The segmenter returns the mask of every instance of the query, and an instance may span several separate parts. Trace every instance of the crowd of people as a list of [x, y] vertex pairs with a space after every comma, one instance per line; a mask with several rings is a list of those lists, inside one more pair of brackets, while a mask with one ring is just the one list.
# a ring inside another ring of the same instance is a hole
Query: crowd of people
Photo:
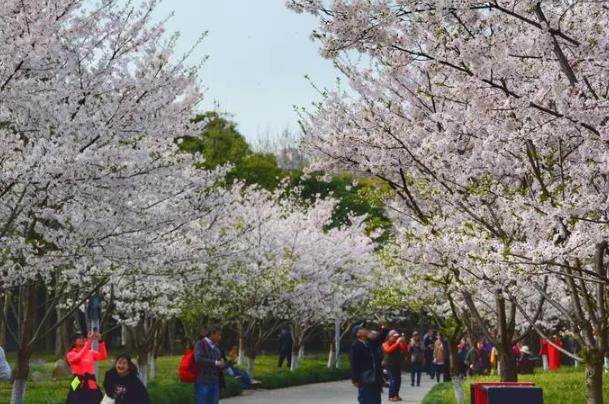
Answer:
[[[424, 336], [422, 342], [418, 332], [414, 331], [410, 338], [396, 330], [389, 330], [385, 322], [381, 322], [379, 331], [371, 331], [362, 324], [355, 326], [352, 330], [356, 340], [351, 347], [350, 354], [353, 386], [358, 389], [358, 403], [363, 404], [380, 404], [383, 388], [388, 387], [388, 401], [402, 401], [400, 394], [402, 382], [402, 373], [405, 368], [409, 370], [411, 387], [420, 386], [422, 373], [438, 382], [450, 380], [450, 357], [446, 339], [437, 330], [429, 330]], [[458, 368], [461, 377], [494, 374], [498, 372], [497, 350], [487, 338], [482, 338], [471, 344], [464, 338], [457, 347]], [[516, 360], [518, 374], [532, 374], [535, 364], [529, 347], [525, 345], [515, 344], [513, 348], [513, 354]]]
[[[386, 322], [381, 322], [379, 331], [370, 330], [362, 324], [353, 327], [355, 341], [351, 347], [350, 355], [353, 385], [358, 389], [358, 403], [363, 404], [380, 404], [383, 388], [388, 387], [388, 401], [402, 401], [400, 394], [403, 369], [408, 368], [411, 388], [420, 386], [423, 373], [437, 382], [450, 380], [450, 357], [446, 339], [439, 332], [430, 329], [422, 339], [416, 330], [409, 336], [394, 329], [388, 329]], [[66, 404], [149, 404], [150, 400], [146, 388], [139, 378], [138, 368], [127, 353], [116, 357], [113, 367], [106, 372], [103, 384], [104, 395], [95, 377], [95, 364], [108, 358], [108, 352], [99, 332], [95, 331], [87, 335], [77, 334], [72, 338], [72, 347], [65, 357], [73, 375]], [[250, 388], [252, 381], [251, 375], [237, 367], [238, 347], [234, 345], [227, 355], [221, 348], [222, 328], [217, 326], [203, 328], [199, 338], [192, 346], [192, 366], [195, 400], [196, 404], [217, 404], [225, 384], [225, 377], [233, 377], [241, 381], [244, 388]], [[488, 338], [480, 338], [471, 345], [467, 339], [462, 339], [457, 346], [458, 373], [462, 377], [495, 374], [499, 372], [497, 350]], [[518, 343], [511, 348], [520, 374], [532, 374], [536, 363], [529, 347]], [[283, 328], [278, 338], [279, 348], [278, 367], [282, 367], [285, 361], [290, 367], [293, 344], [289, 330]], [[550, 362], [550, 369], [560, 366], [560, 355], [551, 351], [562, 342], [557, 339], [550, 344], [544, 340], [540, 343], [540, 356], [544, 358], [544, 369]], [[0, 380], [10, 380], [12, 371], [0, 346]]]

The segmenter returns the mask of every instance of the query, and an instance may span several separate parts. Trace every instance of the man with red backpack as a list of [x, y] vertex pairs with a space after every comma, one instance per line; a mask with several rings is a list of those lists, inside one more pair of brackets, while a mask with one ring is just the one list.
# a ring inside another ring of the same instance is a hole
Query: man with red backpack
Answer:
[[220, 392], [221, 375], [225, 365], [219, 345], [222, 335], [221, 327], [217, 326], [212, 326], [202, 333], [203, 337], [195, 343], [194, 350], [194, 360], [196, 364], [195, 397], [196, 404], [219, 404]]

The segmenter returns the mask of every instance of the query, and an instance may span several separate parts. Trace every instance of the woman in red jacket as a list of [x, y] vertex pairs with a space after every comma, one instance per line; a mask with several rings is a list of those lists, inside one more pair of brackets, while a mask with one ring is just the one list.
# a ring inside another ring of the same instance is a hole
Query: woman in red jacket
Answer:
[[[71, 384], [66, 404], [99, 404], [102, 399], [102, 394], [95, 379], [95, 371], [94, 366], [96, 361], [104, 360], [108, 357], [105, 345], [101, 338], [100, 334], [96, 332], [90, 332], [86, 340], [82, 334], [75, 335], [72, 339], [72, 348], [67, 354], [67, 361], [72, 371], [74, 378]], [[92, 350], [92, 345], [95, 340], [99, 340], [99, 351]]]
[[393, 330], [389, 332], [387, 341], [382, 346], [384, 354], [383, 364], [389, 373], [390, 378], [389, 393], [389, 401], [403, 401], [399, 395], [401, 384], [401, 380], [402, 366], [404, 354], [408, 350], [408, 346], [403, 335], [400, 335], [397, 331]]

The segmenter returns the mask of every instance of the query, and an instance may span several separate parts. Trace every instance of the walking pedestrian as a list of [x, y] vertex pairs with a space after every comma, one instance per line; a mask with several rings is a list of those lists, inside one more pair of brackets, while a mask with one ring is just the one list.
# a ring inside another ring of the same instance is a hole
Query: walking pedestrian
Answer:
[[279, 344], [279, 354], [278, 367], [281, 368], [284, 361], [287, 361], [287, 367], [290, 368], [292, 359], [293, 340], [289, 329], [283, 328], [280, 333], [278, 340]]
[[432, 380], [435, 376], [437, 382], [440, 382], [440, 377], [444, 372], [445, 356], [445, 352], [444, 343], [441, 334], [438, 334], [436, 340], [434, 344], [433, 357], [433, 373]]
[[121, 354], [116, 359], [113, 367], [106, 372], [104, 382], [104, 389], [108, 398], [114, 400], [114, 404], [150, 404], [151, 402], [145, 386], [139, 378], [139, 374], [137, 366], [133, 363], [131, 357], [127, 354]]
[[7, 381], [11, 379], [11, 370], [10, 366], [7, 361], [5, 353], [1, 345], [0, 347], [0, 381]]
[[484, 344], [482, 340], [479, 340], [474, 347], [471, 348], [466, 358], [466, 363], [470, 375], [481, 375], [488, 374], [489, 368], [489, 358], [484, 349]]
[[403, 335], [400, 336], [396, 330], [391, 330], [388, 335], [388, 339], [382, 346], [384, 354], [383, 364], [389, 375], [389, 401], [401, 401], [402, 399], [399, 395], [402, 379], [402, 366], [404, 359], [404, 355], [408, 350], [408, 346]]
[[207, 330], [202, 332], [202, 338], [196, 342], [194, 349], [194, 355], [196, 364], [198, 368], [195, 386], [195, 400], [196, 404], [218, 404], [220, 397], [220, 385], [222, 381], [221, 375], [225, 366], [219, 346], [222, 336], [222, 332], [220, 326], [211, 326]]
[[459, 363], [458, 370], [460, 378], [465, 378], [467, 375], [467, 367], [465, 363], [467, 355], [469, 351], [469, 345], [466, 339], [461, 339], [461, 340], [458, 346], [458, 354], [457, 352]]
[[419, 333], [415, 331], [410, 341], [409, 348], [410, 370], [411, 382], [411, 386], [415, 386], [415, 378], [416, 380], [416, 386], [420, 386], [421, 376], [423, 365], [424, 357], [424, 353], [421, 345]]
[[381, 361], [375, 352], [378, 351], [387, 334], [385, 330], [384, 323], [382, 323], [382, 332], [371, 336], [369, 330], [362, 325], [355, 326], [352, 330], [356, 340], [351, 347], [350, 355], [353, 386], [358, 389], [358, 404], [380, 404], [383, 384]]
[[436, 339], [435, 330], [430, 329], [426, 334], [423, 339], [425, 359], [425, 372], [433, 379], [432, 365], [433, 359], [434, 344]]
[[[106, 349], [105, 344], [101, 339], [99, 332], [89, 332], [87, 339], [80, 333], [73, 336], [72, 341], [72, 349], [66, 354], [67, 361], [74, 377], [71, 384], [66, 404], [99, 404], [102, 399], [102, 394], [95, 377], [95, 362], [107, 359], [108, 355]], [[99, 341], [99, 352], [92, 349], [93, 341]]]

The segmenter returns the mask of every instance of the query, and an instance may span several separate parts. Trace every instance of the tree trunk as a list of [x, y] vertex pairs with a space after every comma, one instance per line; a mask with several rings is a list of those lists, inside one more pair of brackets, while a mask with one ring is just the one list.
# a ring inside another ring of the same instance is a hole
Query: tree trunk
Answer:
[[142, 382], [145, 386], [147, 386], [149, 378], [148, 364], [148, 358], [149, 354], [147, 353], [143, 353], [142, 351], [138, 357], [139, 377]]
[[512, 350], [513, 325], [512, 322], [508, 323], [504, 297], [501, 290], [496, 291], [496, 298], [497, 320], [498, 332], [496, 348], [498, 352], [498, 366], [500, 377], [502, 382], [517, 382], [517, 375], [516, 362]]
[[150, 373], [148, 377], [150, 382], [151, 381], [155, 381], [156, 380], [157, 370], [157, 358], [151, 353], [150, 352], [149, 357]]
[[248, 356], [247, 358], [248, 360], [248, 366], [247, 371], [250, 376], [253, 377], [253, 374], [255, 366], [255, 357]]
[[176, 321], [173, 319], [168, 322], [167, 330], [168, 346], [170, 355], [174, 355], [176, 351]]
[[585, 377], [587, 400], [587, 404], [603, 404], [602, 380], [603, 372], [603, 359], [597, 354], [590, 352], [589, 358], [585, 361]]
[[[71, 327], [73, 320], [72, 315], [69, 318], [57, 327], [55, 334], [55, 356], [58, 358], [63, 358], [66, 354], [70, 348], [71, 342]], [[64, 309], [57, 307], [56, 310], [56, 314], [57, 318], [63, 318], [66, 313]]]
[[292, 350], [292, 355], [290, 369], [292, 371], [296, 371], [294, 370], [298, 369], [299, 363], [298, 364], [299, 360], [298, 350], [294, 344], [294, 348]]
[[244, 353], [245, 345], [245, 341], [243, 333], [242, 327], [243, 326], [239, 325], [238, 336], [238, 351], [239, 349], [238, 358], [238, 366], [243, 366], [245, 358], [245, 351]]
[[500, 377], [502, 382], [517, 382], [518, 380], [516, 365], [516, 361], [514, 357], [512, 352], [511, 347], [499, 346], [497, 347], [498, 353], [498, 369]]
[[298, 352], [298, 361], [301, 362], [305, 355], [305, 350], [304, 343], [301, 343]]
[[461, 376], [459, 373], [459, 359], [458, 355], [457, 342], [449, 340], [448, 344], [448, 348], [450, 361], [450, 372], [453, 385], [454, 392], [455, 394], [456, 404], [464, 404], [464, 395]]
[[341, 367], [341, 362], [340, 364], [341, 358], [341, 321], [338, 319], [336, 319], [335, 322], [334, 343], [335, 347], [335, 360], [334, 358], [335, 366], [338, 369], [342, 368]]
[[122, 347], [126, 347], [128, 344], [128, 334], [127, 327], [124, 323], [122, 326], [121, 324], [121, 345]]
[[0, 296], [0, 346], [6, 346], [7, 325], [5, 322], [5, 316], [7, 316], [8, 310], [9, 298], [10, 294], [7, 292], [4, 296]]
[[327, 364], [327, 368], [332, 368], [334, 364], [334, 356], [335, 358], [334, 349], [334, 343], [331, 343], [330, 346], [329, 351]]
[[23, 404], [25, 395], [26, 385], [27, 379], [15, 379], [13, 383], [11, 398], [10, 404]]
[[28, 350], [24, 351], [20, 349], [17, 354], [17, 363], [15, 371], [15, 379], [13, 383], [11, 398], [11, 404], [24, 404], [25, 393], [27, 381], [30, 371], [29, 359], [31, 352]]
[[24, 404], [25, 389], [30, 370], [29, 361], [32, 352], [30, 342], [33, 332], [34, 323], [36, 316], [36, 288], [32, 286], [24, 286], [19, 288], [18, 305], [18, 313], [17, 317], [19, 322], [19, 337], [17, 355], [17, 363], [15, 371], [15, 378], [11, 398], [11, 404]]

